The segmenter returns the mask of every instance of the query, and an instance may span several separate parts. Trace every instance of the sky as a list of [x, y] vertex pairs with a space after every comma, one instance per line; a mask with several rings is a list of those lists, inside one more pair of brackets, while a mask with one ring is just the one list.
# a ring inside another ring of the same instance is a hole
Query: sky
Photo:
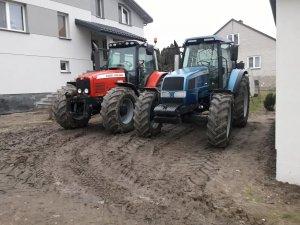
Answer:
[[155, 37], [158, 39], [157, 46], [159, 49], [169, 46], [175, 39], [180, 46], [186, 38], [198, 36], [211, 35], [213, 34], [232, 18], [239, 20], [243, 20], [244, 24], [248, 25], [264, 33], [276, 38], [276, 29], [270, 5], [269, 0], [135, 0], [154, 20], [154, 22], [145, 26], [144, 29], [144, 35], [148, 42], [152, 44]]

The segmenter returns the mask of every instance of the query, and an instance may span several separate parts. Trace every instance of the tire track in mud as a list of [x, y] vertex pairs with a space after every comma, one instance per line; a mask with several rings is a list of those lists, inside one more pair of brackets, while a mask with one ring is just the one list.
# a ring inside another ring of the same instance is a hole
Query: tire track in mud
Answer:
[[67, 131], [65, 136], [61, 135], [61, 130], [58, 131], [56, 126], [42, 126], [23, 129], [18, 129], [13, 132], [4, 132], [0, 134], [1, 145], [0, 150], [1, 155], [0, 162], [0, 190], [8, 190], [18, 188], [22, 188], [24, 185], [39, 189], [44, 187], [53, 182], [53, 179], [49, 171], [45, 171], [44, 164], [45, 160], [47, 160], [47, 156], [53, 154], [57, 149], [78, 136], [82, 131], [73, 132], [73, 133]]
[[[92, 147], [88, 140], [77, 141], [82, 143], [73, 153], [73, 157], [71, 161], [71, 166], [75, 173], [80, 175], [83, 182], [83, 185], [92, 187], [100, 195], [104, 197], [107, 191], [107, 187], [103, 184], [106, 182], [110, 183], [110, 188], [115, 184], [121, 190], [139, 190], [141, 186], [138, 181], [142, 174], [138, 171], [134, 169], [134, 165], [141, 149], [153, 140], [144, 138], [138, 138], [133, 132], [128, 134], [123, 134], [115, 136], [111, 136], [112, 138], [104, 142], [95, 142]], [[94, 165], [87, 165], [81, 155], [82, 152], [91, 150], [100, 144], [100, 149], [93, 157]], [[163, 142], [160, 140], [156, 146], [169, 142], [173, 135], [177, 136], [191, 129], [181, 128], [177, 131], [170, 134], [170, 131], [164, 132]], [[151, 151], [149, 155], [153, 155]], [[119, 139], [117, 143], [116, 139]]]
[[44, 149], [44, 142], [47, 138], [52, 136], [53, 132], [49, 131], [41, 132], [37, 129], [28, 129], [24, 130], [19, 130], [15, 133], [11, 132], [6, 133], [2, 133], [1, 138], [1, 142], [2, 142], [0, 151], [2, 155], [0, 165], [0, 188], [9, 190], [24, 185], [28, 185], [37, 188], [41, 188], [45, 184], [47, 179], [45, 174], [42, 169], [42, 166], [45, 154]]
[[[103, 200], [108, 205], [112, 205], [112, 215], [122, 214], [119, 218], [123, 218], [124, 214], [141, 224], [232, 224], [232, 218], [236, 215], [248, 224], [251, 217], [244, 210], [232, 211], [227, 214], [220, 210], [215, 201], [224, 196], [220, 195], [216, 198], [208, 190], [208, 185], [211, 181], [224, 182], [221, 177], [216, 176], [220, 169], [220, 161], [223, 157], [222, 150], [215, 149], [208, 146], [206, 141], [205, 128], [190, 124], [183, 124], [179, 125], [166, 125], [160, 135], [151, 139], [137, 137], [133, 132], [125, 134], [115, 135], [108, 134], [97, 126], [93, 125], [87, 128], [69, 131], [60, 129], [56, 126], [32, 128], [24, 131], [8, 132], [0, 134], [1, 145], [0, 152], [3, 157], [0, 158], [0, 193], [4, 193], [9, 189], [25, 187], [24, 185], [36, 188], [47, 188], [55, 183], [55, 176], [62, 180], [69, 176], [61, 189], [56, 189], [62, 193], [64, 188], [70, 187], [75, 183], [79, 184], [74, 189], [87, 203], [92, 199]], [[241, 135], [255, 131], [255, 126], [249, 126], [248, 131], [244, 131], [233, 140], [239, 145], [247, 144]], [[236, 206], [232, 200], [226, 207], [232, 210], [236, 210]], [[87, 192], [90, 198], [84, 199]], [[211, 221], [206, 219], [212, 216]], [[219, 218], [212, 217], [216, 214]], [[55, 161], [61, 157], [61, 161]]]
[[[144, 218], [146, 212], [151, 212], [157, 216], [160, 216], [167, 211], [172, 216], [171, 220], [178, 217], [171, 205], [177, 205], [179, 208], [181, 203], [186, 206], [186, 212], [195, 210], [195, 203], [197, 205], [196, 209], [204, 214], [215, 210], [216, 209], [212, 203], [211, 197], [205, 193], [206, 183], [218, 172], [219, 168], [218, 163], [220, 151], [209, 148], [203, 131], [198, 131], [200, 138], [192, 142], [185, 148], [177, 148], [178, 143], [183, 143], [191, 139], [197, 127], [189, 125], [173, 127], [175, 126], [169, 125], [160, 136], [150, 139], [136, 137], [133, 133], [118, 135], [118, 143], [115, 138], [110, 139], [102, 144], [99, 151], [93, 155], [93, 161], [86, 162], [81, 154], [87, 151], [94, 152], [87, 148], [93, 147], [98, 143], [94, 143], [92, 146], [87, 143], [75, 150], [72, 161], [73, 167], [73, 171], [79, 175], [83, 185], [91, 188], [95, 191], [97, 195], [116, 204], [122, 203], [126, 204], [126, 210], [130, 213], [134, 211], [137, 217]], [[199, 216], [189, 215], [185, 220], [199, 221]], [[145, 210], [139, 210], [140, 206]]]

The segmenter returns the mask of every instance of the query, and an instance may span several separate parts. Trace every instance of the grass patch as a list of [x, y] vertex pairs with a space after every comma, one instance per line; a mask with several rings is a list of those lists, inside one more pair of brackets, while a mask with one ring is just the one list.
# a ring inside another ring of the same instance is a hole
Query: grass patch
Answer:
[[252, 113], [262, 110], [264, 110], [264, 101], [268, 93], [275, 93], [275, 91], [269, 91], [261, 90], [259, 95], [255, 97], [251, 97], [250, 100], [249, 108], [249, 112]]
[[264, 202], [264, 198], [258, 193], [252, 185], [248, 185], [245, 189], [245, 194], [247, 199], [253, 202], [258, 203], [262, 203]]
[[297, 223], [295, 224], [300, 224], [300, 216], [298, 212], [297, 214], [293, 212], [288, 212], [283, 214], [282, 213], [281, 219], [286, 220], [290, 222]]

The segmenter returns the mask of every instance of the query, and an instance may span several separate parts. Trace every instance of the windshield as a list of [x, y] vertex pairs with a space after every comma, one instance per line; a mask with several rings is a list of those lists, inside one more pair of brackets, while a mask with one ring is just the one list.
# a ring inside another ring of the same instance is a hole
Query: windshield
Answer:
[[195, 67], [203, 65], [209, 67], [218, 67], [218, 63], [217, 44], [215, 43], [199, 43], [201, 44], [194, 45], [190, 45], [186, 47], [185, 52], [183, 66], [183, 68], [190, 67]]
[[109, 53], [108, 63], [108, 67], [109, 69], [114, 68], [122, 68], [128, 71], [134, 71], [136, 66], [134, 62], [135, 62], [136, 56], [136, 47], [128, 47], [126, 48], [110, 48]]

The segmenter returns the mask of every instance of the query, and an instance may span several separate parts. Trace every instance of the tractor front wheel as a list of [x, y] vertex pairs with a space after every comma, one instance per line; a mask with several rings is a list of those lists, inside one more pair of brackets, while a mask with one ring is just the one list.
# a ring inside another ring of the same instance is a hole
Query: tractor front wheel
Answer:
[[129, 88], [125, 87], [117, 87], [108, 91], [103, 100], [101, 107], [101, 114], [103, 121], [103, 126], [108, 130], [113, 133], [125, 133], [130, 131], [134, 129], [133, 122], [134, 108], [136, 100], [136, 96], [133, 90]]
[[161, 131], [162, 124], [154, 122], [154, 114], [153, 109], [157, 106], [159, 102], [158, 97], [158, 93], [155, 91], [144, 91], [139, 97], [137, 100], [136, 107], [134, 113], [134, 126], [136, 130], [137, 135], [143, 137], [149, 137], [154, 136], [160, 133]]
[[223, 93], [214, 93], [211, 99], [207, 127], [207, 134], [208, 140], [210, 144], [216, 147], [225, 147], [229, 144], [230, 139], [232, 124], [233, 99], [231, 94]]
[[88, 122], [90, 118], [85, 117], [79, 118], [73, 118], [73, 116], [67, 107], [68, 101], [65, 94], [68, 93], [72, 96], [72, 95], [76, 90], [75, 86], [70, 85], [68, 85], [57, 92], [57, 97], [54, 101], [52, 106], [52, 110], [54, 118], [59, 125], [66, 129], [72, 129], [79, 128], [87, 126]]
[[233, 126], [238, 127], [245, 127], [247, 123], [248, 119], [249, 109], [249, 95], [250, 97], [249, 88], [249, 81], [248, 77], [244, 76], [241, 80], [237, 91], [235, 95], [234, 102], [233, 122]]

